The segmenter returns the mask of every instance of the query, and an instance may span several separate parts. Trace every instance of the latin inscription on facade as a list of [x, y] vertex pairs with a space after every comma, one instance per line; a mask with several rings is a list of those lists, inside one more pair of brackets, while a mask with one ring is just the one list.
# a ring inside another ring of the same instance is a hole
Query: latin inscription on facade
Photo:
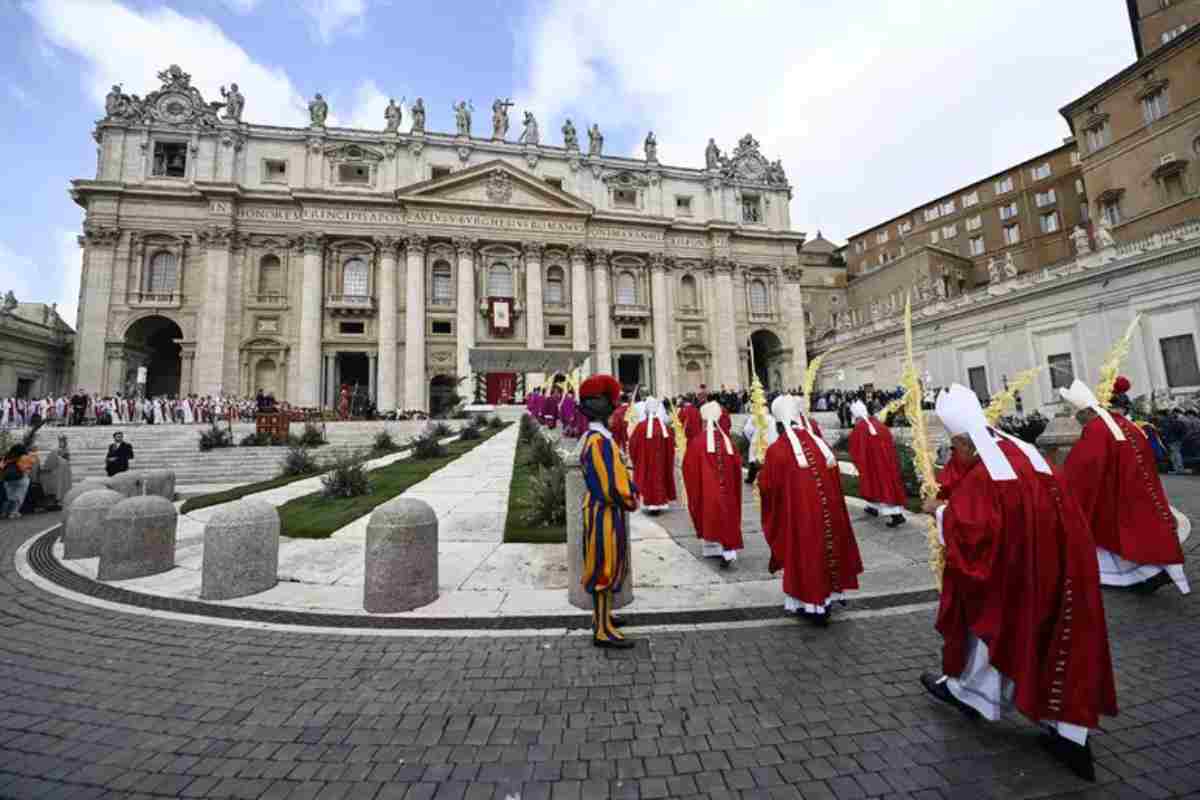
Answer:
[[663, 232], [659, 230], [605, 226], [592, 226], [588, 232], [590, 238], [660, 243], [664, 240]]
[[494, 230], [581, 234], [585, 233], [586, 225], [583, 221], [547, 219], [469, 212], [464, 212], [418, 209], [411, 209], [406, 217], [409, 224], [426, 224], [481, 228]]

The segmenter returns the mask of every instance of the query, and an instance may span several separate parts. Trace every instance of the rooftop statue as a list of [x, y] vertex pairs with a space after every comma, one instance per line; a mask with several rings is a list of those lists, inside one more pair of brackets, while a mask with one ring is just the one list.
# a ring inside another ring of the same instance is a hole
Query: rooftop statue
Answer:
[[500, 140], [505, 140], [509, 127], [509, 121], [508, 110], [513, 104], [510, 98], [497, 98], [493, 103], [492, 108], [493, 114], [492, 118], [493, 124], [493, 139]]
[[411, 133], [424, 133], [425, 125], [426, 113], [422, 97], [418, 97], [410, 110], [412, 118]]
[[576, 130], [570, 118], [567, 118], [562, 128], [564, 147], [569, 150], [579, 150], [579, 145]]
[[221, 94], [225, 101], [225, 112], [223, 116], [224, 119], [240, 122], [245, 104], [244, 96], [240, 92], [237, 83], [232, 83], [227, 91], [224, 85], [220, 87]]
[[532, 112], [526, 111], [524, 114], [523, 123], [524, 129], [518, 141], [525, 144], [532, 145], [538, 145], [540, 137], [538, 124]]
[[400, 107], [392, 97], [389, 102], [384, 114], [385, 120], [385, 132], [390, 133], [397, 133], [402, 120], [402, 112]]
[[462, 100], [452, 106], [456, 116], [457, 135], [461, 136], [470, 136], [473, 107], [468, 100]]
[[311, 126], [316, 127], [324, 127], [328, 113], [328, 105], [320, 93], [317, 93], [308, 106], [310, 116]]
[[594, 123], [588, 131], [589, 139], [589, 156], [600, 156], [602, 153], [604, 138], [599, 129], [598, 123]]

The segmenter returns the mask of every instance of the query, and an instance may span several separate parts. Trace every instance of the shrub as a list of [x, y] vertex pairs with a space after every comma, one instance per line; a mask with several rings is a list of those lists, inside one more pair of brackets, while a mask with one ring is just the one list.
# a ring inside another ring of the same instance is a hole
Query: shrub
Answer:
[[497, 430], [504, 427], [504, 422], [497, 416], [491, 416], [486, 420], [487, 427], [492, 430]]
[[474, 417], [468, 410], [467, 412], [465, 405], [460, 404], [455, 407], [449, 416], [451, 419], [460, 420], [470, 419]]
[[452, 435], [454, 432], [450, 426], [444, 422], [439, 421], [434, 423], [428, 427], [428, 431], [439, 438], [443, 438]]
[[270, 434], [263, 432], [256, 432], [245, 435], [239, 443], [241, 447], [270, 446], [272, 442]]
[[391, 435], [387, 430], [382, 430], [375, 437], [372, 448], [374, 452], [383, 453], [387, 453], [394, 452], [398, 447]]
[[538, 425], [530, 414], [525, 414], [521, 417], [518, 438], [519, 443], [526, 443], [530, 442], [536, 433]]
[[199, 446], [200, 451], [204, 452], [219, 448], [231, 447], [233, 444], [233, 438], [231, 433], [214, 422], [210, 426], [208, 430], [202, 431], [200, 435]]
[[918, 497], [920, 493], [920, 481], [917, 471], [915, 459], [915, 452], [910, 444], [896, 441], [895, 446], [900, 467], [902, 480], [907, 494], [911, 497]]
[[529, 444], [528, 458], [527, 463], [533, 466], [550, 468], [561, 464], [561, 459], [555, 447], [547, 437], [535, 434]]
[[445, 447], [440, 443], [439, 438], [431, 429], [413, 440], [412, 445], [412, 458], [417, 459], [430, 459], [439, 458], [445, 456], [447, 452]]
[[322, 428], [312, 423], [306, 423], [304, 430], [299, 439], [301, 444], [307, 447], [314, 447], [326, 444], [327, 442]]
[[347, 452], [331, 460], [328, 470], [321, 480], [325, 496], [333, 498], [340, 497], [356, 497], [369, 494], [370, 488], [362, 454], [355, 452]]
[[553, 466], [537, 468], [529, 482], [527, 494], [518, 502], [522, 509], [522, 518], [525, 523], [532, 525], [563, 525], [566, 521], [566, 507], [565, 468], [560, 462]]
[[482, 427], [478, 425], [468, 424], [461, 429], [458, 437], [460, 441], [472, 441], [482, 439]]
[[290, 444], [281, 469], [281, 477], [284, 477], [313, 474], [319, 471], [319, 465], [309, 449], [298, 444]]

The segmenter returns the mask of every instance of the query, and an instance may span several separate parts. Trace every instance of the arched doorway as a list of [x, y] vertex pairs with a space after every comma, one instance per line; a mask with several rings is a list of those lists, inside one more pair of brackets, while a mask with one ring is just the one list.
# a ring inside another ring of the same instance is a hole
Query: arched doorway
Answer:
[[457, 390], [457, 381], [453, 376], [445, 375], [437, 375], [430, 380], [430, 416], [435, 417], [441, 417], [447, 415], [459, 401]]
[[269, 358], [264, 358], [258, 362], [255, 368], [255, 391], [261, 391], [266, 395], [279, 396], [279, 388], [277, 380], [278, 372], [277, 366], [274, 360]]
[[771, 331], [763, 329], [754, 332], [751, 337], [753, 373], [757, 375], [765, 390], [770, 391], [783, 390], [782, 381], [782, 366], [783, 346], [781, 341], [777, 335]]
[[181, 347], [178, 341], [184, 337], [181, 328], [172, 320], [163, 316], [153, 315], [138, 320], [130, 326], [125, 335], [125, 342], [130, 378], [125, 384], [127, 391], [137, 392], [138, 366], [146, 369], [146, 382], [142, 389], [146, 396], [178, 396], [180, 391], [181, 363]]

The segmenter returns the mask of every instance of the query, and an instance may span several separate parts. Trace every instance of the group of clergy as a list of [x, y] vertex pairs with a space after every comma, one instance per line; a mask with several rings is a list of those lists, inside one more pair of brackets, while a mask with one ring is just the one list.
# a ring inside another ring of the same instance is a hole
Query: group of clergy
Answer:
[[[1049, 752], [1083, 778], [1095, 779], [1088, 732], [1118, 709], [1100, 585], [1124, 587], [1146, 595], [1171, 582], [1188, 594], [1176, 521], [1165, 496], [1148, 438], [1136, 424], [1103, 405], [1086, 385], [1078, 380], [1061, 394], [1075, 409], [1083, 432], [1060, 470], [1048, 463], [1036, 447], [990, 426], [975, 393], [957, 384], [937, 396], [936, 414], [950, 436], [952, 457], [939, 474], [940, 494], [923, 505], [934, 516], [944, 563], [936, 628], [943, 638], [942, 670], [920, 677], [927, 692], [973, 719], [996, 720], [1012, 706], [1045, 727], [1043, 742]], [[677, 409], [678, 444], [667, 409], [653, 397], [639, 403], [621, 397], [619, 384], [610, 376], [593, 376], [580, 387], [580, 409], [589, 421], [581, 459], [588, 493], [584, 508], [586, 589], [596, 597], [594, 630], [597, 647], [630, 647], [611, 613], [613, 591], [619, 591], [628, 563], [628, 513], [640, 507], [659, 512], [676, 500], [674, 466], [680, 445], [687, 508], [706, 556], [731, 566], [742, 546], [742, 459], [730, 436], [730, 415], [716, 402], [702, 402]], [[781, 568], [785, 610], [819, 625], [827, 625], [832, 606], [857, 586], [863, 566], [843, 494], [839, 463], [801, 397], [782, 395], [772, 401], [768, 425], [749, 423], [744, 432], [750, 441], [747, 483], [757, 483], [772, 574]], [[907, 498], [893, 439], [887, 424], [856, 403], [849, 447], [868, 512], [886, 519], [891, 528], [903, 523]]]

